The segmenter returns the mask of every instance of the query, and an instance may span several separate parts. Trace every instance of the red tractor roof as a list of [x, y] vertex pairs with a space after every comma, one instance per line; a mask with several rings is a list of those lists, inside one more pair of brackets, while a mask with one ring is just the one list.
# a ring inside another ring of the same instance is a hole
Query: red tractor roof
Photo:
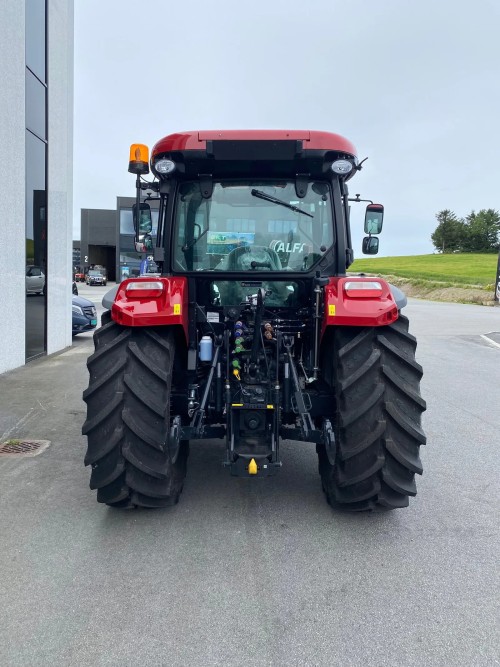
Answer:
[[155, 144], [152, 150], [152, 159], [157, 155], [177, 151], [204, 151], [207, 147], [207, 141], [281, 141], [302, 141], [303, 151], [311, 150], [334, 151], [356, 157], [356, 150], [352, 143], [340, 135], [328, 132], [304, 130], [210, 130], [208, 131], [192, 131], [176, 133], [164, 137]]

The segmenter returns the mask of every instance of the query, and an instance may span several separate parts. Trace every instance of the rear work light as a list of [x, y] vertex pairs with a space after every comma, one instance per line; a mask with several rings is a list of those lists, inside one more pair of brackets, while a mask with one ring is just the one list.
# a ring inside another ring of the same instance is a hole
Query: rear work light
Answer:
[[132, 281], [126, 285], [126, 293], [128, 297], [160, 297], [164, 290], [164, 284], [160, 281]]
[[377, 281], [346, 281], [344, 284], [344, 289], [347, 295], [351, 297], [357, 297], [362, 298], [370, 296], [380, 296], [383, 289], [381, 283]]
[[171, 160], [165, 159], [160, 159], [155, 163], [154, 167], [157, 172], [163, 174], [167, 174], [171, 173], [175, 170], [176, 166], [175, 162]]
[[353, 167], [352, 163], [349, 161], [344, 159], [340, 159], [333, 162], [331, 166], [332, 171], [337, 174], [342, 175], [347, 175], [352, 171]]

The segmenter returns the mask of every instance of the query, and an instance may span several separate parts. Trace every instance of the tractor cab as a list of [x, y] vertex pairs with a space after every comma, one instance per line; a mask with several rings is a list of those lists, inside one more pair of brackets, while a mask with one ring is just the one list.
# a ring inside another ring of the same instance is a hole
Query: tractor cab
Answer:
[[[309, 274], [342, 275], [353, 258], [348, 224], [347, 181], [359, 166], [353, 145], [338, 135], [319, 132], [202, 132], [171, 135], [157, 142], [152, 151], [151, 168], [157, 180], [154, 185], [164, 206], [161, 215], [162, 230], [159, 236], [163, 266], [167, 273], [211, 271], [236, 273], [243, 271]], [[131, 168], [143, 172], [148, 165], [131, 160]], [[138, 235], [144, 234], [138, 224]], [[139, 189], [146, 186], [140, 181]]]

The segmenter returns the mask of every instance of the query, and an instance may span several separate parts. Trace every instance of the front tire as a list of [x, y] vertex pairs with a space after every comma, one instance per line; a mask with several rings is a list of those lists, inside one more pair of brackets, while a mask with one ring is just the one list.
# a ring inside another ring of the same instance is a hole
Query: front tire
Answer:
[[331, 331], [323, 347], [323, 365], [326, 379], [335, 395], [335, 423], [336, 453], [333, 465], [324, 445], [318, 445], [319, 470], [328, 502], [335, 507], [349, 511], [388, 510], [408, 506], [410, 496], [416, 495], [415, 474], [423, 474], [418, 448], [427, 441], [421, 427], [421, 414], [427, 408], [419, 390], [422, 368], [415, 360], [416, 340], [408, 331], [408, 319], [401, 315], [395, 323], [381, 328], [355, 328], [337, 327]]
[[107, 311], [102, 318], [102, 326], [94, 334], [95, 351], [87, 361], [90, 376], [89, 385], [83, 395], [87, 408], [87, 418], [81, 432], [89, 438], [85, 464], [92, 467], [90, 489], [97, 489], [97, 501], [119, 507], [162, 507], [178, 503], [186, 473], [187, 443], [182, 441], [177, 448], [170, 440], [170, 398], [175, 346], [173, 332], [164, 328], [128, 328], [116, 324]]

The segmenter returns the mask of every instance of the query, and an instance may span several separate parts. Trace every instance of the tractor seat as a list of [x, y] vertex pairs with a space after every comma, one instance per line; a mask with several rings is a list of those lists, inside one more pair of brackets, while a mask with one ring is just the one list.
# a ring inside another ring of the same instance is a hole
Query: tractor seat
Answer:
[[234, 249], [226, 256], [226, 270], [233, 271], [261, 271], [265, 270], [270, 271], [278, 271], [283, 269], [278, 255], [275, 250], [262, 246], [242, 246]]

